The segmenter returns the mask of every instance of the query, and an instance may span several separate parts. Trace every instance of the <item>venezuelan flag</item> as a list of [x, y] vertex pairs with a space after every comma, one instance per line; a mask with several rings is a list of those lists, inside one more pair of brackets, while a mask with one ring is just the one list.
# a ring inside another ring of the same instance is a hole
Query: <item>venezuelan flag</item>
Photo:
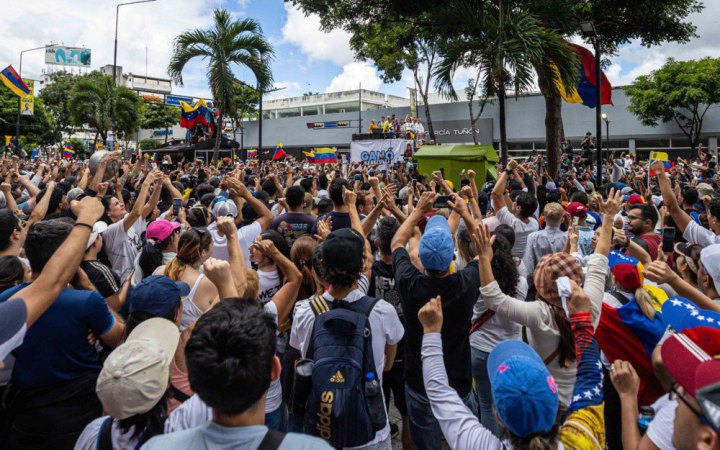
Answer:
[[[596, 70], [595, 57], [592, 52], [585, 48], [575, 44], [569, 44], [580, 61], [579, 77], [575, 87], [571, 92], [567, 92], [561, 82], [558, 75], [556, 78], [556, 85], [563, 99], [569, 103], [580, 103], [591, 108], [596, 108], [598, 101], [596, 94]], [[601, 88], [602, 104], [613, 104], [612, 99], [612, 87], [604, 73], [601, 72]]]
[[258, 155], [258, 153], [256, 149], [251, 149], [247, 151], [247, 159], [256, 159]]
[[28, 159], [28, 154], [26, 150], [24, 148], [20, 150], [21, 156], [21, 157], [26, 159], [27, 157]]
[[315, 155], [313, 151], [307, 152], [303, 151], [304, 156], [305, 156], [308, 163], [313, 164], [315, 163]]
[[316, 148], [314, 152], [315, 158], [315, 164], [337, 164], [337, 159], [336, 150], [333, 148]]
[[31, 95], [31, 91], [27, 85], [23, 81], [11, 65], [0, 72], [0, 80], [14, 93], [20, 97], [24, 98]]
[[66, 143], [63, 149], [63, 153], [62, 157], [65, 159], [73, 159], [75, 156], [75, 151], [73, 146], [71, 142], [66, 142]]
[[272, 160], [275, 161], [279, 160], [287, 155], [283, 148], [283, 144], [279, 141], [278, 145], [275, 150]]
[[[674, 162], [669, 160], [669, 155], [665, 152], [660, 152], [655, 151], [651, 152], [649, 158], [651, 164], [654, 161], [662, 161], [664, 166], [664, 171], [667, 172], [674, 167]], [[656, 173], [650, 168], [650, 176], [656, 176]]]
[[208, 125], [208, 117], [211, 112], [204, 99], [200, 99], [192, 106], [185, 102], [180, 100], [181, 114], [180, 124], [182, 128], [191, 129], [197, 124]]

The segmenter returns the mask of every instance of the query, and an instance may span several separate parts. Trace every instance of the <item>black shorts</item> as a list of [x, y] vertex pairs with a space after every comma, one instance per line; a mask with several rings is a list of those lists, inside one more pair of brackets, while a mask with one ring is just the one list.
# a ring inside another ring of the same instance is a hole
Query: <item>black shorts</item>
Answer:
[[407, 416], [407, 409], [405, 397], [405, 384], [404, 367], [402, 363], [396, 362], [391, 370], [387, 372], [384, 372], [382, 386], [385, 399], [385, 402], [389, 409], [390, 393], [392, 390], [395, 405], [402, 416]]

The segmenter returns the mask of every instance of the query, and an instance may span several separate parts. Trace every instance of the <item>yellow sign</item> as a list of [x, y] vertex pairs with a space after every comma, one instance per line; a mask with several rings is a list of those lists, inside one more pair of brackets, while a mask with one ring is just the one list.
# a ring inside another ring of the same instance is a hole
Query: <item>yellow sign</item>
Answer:
[[20, 114], [24, 116], [34, 116], [34, 80], [24, 80], [30, 91], [29, 95], [25, 97], [20, 97], [20, 108], [21, 106]]
[[13, 136], [6, 135], [5, 138], [6, 146], [10, 145], [11, 139], [12, 141]]

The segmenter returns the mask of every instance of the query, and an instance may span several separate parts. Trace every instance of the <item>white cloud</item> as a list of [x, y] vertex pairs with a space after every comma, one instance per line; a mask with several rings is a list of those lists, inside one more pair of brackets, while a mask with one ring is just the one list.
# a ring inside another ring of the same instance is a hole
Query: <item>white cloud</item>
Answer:
[[[104, 65], [113, 63], [113, 50], [115, 15], [115, 3], [99, 2], [91, 0], [55, 0], [51, 2], [13, 2], [3, 1], [3, 19], [0, 23], [0, 60], [12, 64], [17, 68], [20, 50], [36, 47], [51, 43], [60, 43], [71, 46], [83, 46], [92, 49], [92, 68], [97, 69]], [[147, 45], [148, 60], [147, 71], [150, 76], [167, 77], [166, 69], [172, 52], [173, 39], [179, 34], [192, 28], [205, 28], [211, 25], [213, 8], [220, 5], [230, 6], [223, 0], [158, 0], [157, 2], [121, 7], [118, 32], [118, 65], [126, 72], [145, 74], [145, 50]], [[209, 96], [204, 62], [196, 61], [188, 65], [184, 74], [185, 84], [183, 88], [173, 86], [173, 92], [199, 96]], [[23, 76], [38, 79], [45, 68], [43, 51], [27, 52], [23, 58]], [[249, 0], [238, 0], [232, 7], [236, 8]]]
[[382, 80], [378, 77], [376, 69], [367, 63], [363, 62], [351, 62], [343, 66], [343, 71], [332, 79], [329, 85], [324, 92], [335, 92], [358, 89], [361, 83], [363, 89], [372, 90], [378, 90], [382, 84]]
[[301, 10], [286, 2], [284, 6], [287, 13], [287, 19], [282, 29], [283, 42], [295, 45], [312, 61], [329, 61], [339, 66], [347, 64], [354, 60], [354, 55], [349, 44], [350, 34], [342, 30], [336, 29], [326, 33], [321, 30], [319, 15], [312, 14], [307, 17]]

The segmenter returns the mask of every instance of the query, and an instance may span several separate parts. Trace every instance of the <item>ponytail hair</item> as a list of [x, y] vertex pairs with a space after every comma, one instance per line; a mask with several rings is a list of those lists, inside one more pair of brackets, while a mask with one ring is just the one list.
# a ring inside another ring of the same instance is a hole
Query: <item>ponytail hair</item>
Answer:
[[656, 312], [653, 305], [654, 301], [650, 293], [642, 287], [640, 287], [635, 290], [635, 300], [643, 314], [649, 319], [653, 319]]
[[175, 258], [171, 261], [165, 269], [164, 275], [175, 281], [179, 281], [182, 274], [186, 266], [194, 264], [199, 261], [202, 256], [203, 251], [209, 248], [212, 243], [212, 237], [207, 230], [197, 230], [192, 228], [185, 231], [179, 238], [177, 254]]
[[504, 433], [508, 438], [513, 450], [552, 450], [558, 438], [560, 426], [564, 420], [567, 411], [563, 404], [560, 404], [553, 427], [549, 431], [542, 433], [538, 433], [524, 437], [519, 437], [514, 435], [506, 428]]
[[151, 275], [162, 264], [163, 256], [163, 252], [167, 249], [176, 233], [180, 233], [180, 229], [178, 228], [162, 241], [157, 241], [154, 239], [147, 239], [145, 244], [139, 257], [138, 263], [143, 275], [143, 279]]

